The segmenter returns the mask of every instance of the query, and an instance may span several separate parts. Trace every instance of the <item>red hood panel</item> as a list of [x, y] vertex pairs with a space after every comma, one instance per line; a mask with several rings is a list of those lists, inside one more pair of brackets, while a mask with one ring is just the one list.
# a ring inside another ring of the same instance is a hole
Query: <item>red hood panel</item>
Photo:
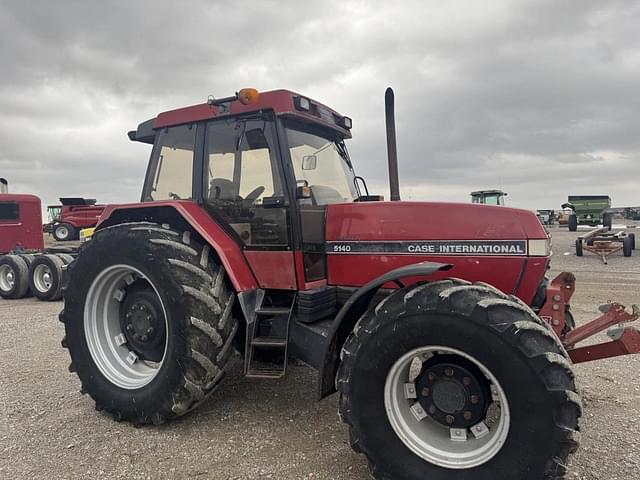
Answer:
[[420, 202], [406, 202], [381, 202], [337, 204], [328, 206], [326, 239], [330, 241], [349, 240], [357, 241], [410, 240], [484, 240], [546, 239], [547, 234], [534, 213], [530, 211], [499, 206], [455, 203]]

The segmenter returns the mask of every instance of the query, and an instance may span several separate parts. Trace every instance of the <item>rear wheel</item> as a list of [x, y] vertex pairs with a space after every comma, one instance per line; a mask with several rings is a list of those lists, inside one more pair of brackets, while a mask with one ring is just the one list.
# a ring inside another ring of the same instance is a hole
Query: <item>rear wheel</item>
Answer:
[[37, 255], [29, 268], [29, 286], [32, 293], [36, 298], [45, 301], [52, 301], [59, 300], [62, 296], [63, 271], [64, 261], [56, 255], [51, 254]]
[[568, 224], [569, 231], [573, 232], [577, 231], [578, 221], [577, 216], [574, 214], [569, 215]]
[[446, 280], [398, 291], [370, 310], [360, 320], [344, 346], [336, 385], [340, 393], [340, 414], [350, 428], [353, 448], [367, 456], [375, 479], [488, 480], [562, 478], [566, 472], [567, 458], [577, 447], [578, 420], [581, 409], [571, 365], [555, 334], [523, 303], [485, 285], [464, 285]]
[[633, 240], [630, 236], [626, 236], [623, 240], [623, 255], [626, 257], [631, 257], [633, 253], [634, 239], [635, 241], [634, 237]]
[[28, 268], [26, 260], [17, 255], [5, 255], [0, 257], [0, 297], [10, 299], [18, 299], [24, 297], [28, 292]]
[[603, 216], [603, 227], [608, 228], [606, 229], [611, 230], [612, 228], [613, 218], [611, 214], [607, 213], [606, 212]]
[[67, 333], [62, 345], [68, 348], [72, 361], [70, 369], [77, 372], [82, 384], [82, 389], [95, 400], [97, 409], [109, 411], [116, 419], [130, 420], [135, 424], [160, 423], [187, 412], [201, 403], [221, 381], [237, 328], [237, 321], [230, 315], [235, 296], [225, 281], [225, 272], [208, 245], [203, 246], [191, 238], [190, 232], [179, 232], [157, 224], [142, 223], [113, 226], [97, 232], [91, 242], [84, 244], [78, 257], [69, 267], [69, 281], [65, 293], [65, 308], [61, 314]]
[[579, 257], [582, 257], [583, 255], [583, 249], [582, 240], [578, 239], [575, 242], [576, 255]]
[[54, 238], [58, 241], [67, 241], [76, 239], [78, 232], [73, 226], [67, 223], [60, 223], [54, 227], [53, 234]]
[[627, 235], [631, 240], [630, 242], [632, 246], [632, 249], [635, 250], [636, 248], [636, 237], [634, 233], [631, 233]]

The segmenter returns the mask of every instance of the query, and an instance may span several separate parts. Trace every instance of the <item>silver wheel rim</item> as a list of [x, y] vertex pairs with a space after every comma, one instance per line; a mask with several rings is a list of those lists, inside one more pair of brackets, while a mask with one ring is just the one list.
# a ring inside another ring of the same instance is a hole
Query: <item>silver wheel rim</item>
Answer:
[[0, 266], [0, 288], [4, 291], [9, 291], [13, 289], [15, 285], [15, 273], [12, 267], [5, 264]]
[[52, 273], [50, 269], [47, 265], [43, 264], [39, 264], [34, 268], [33, 275], [33, 283], [36, 289], [41, 293], [45, 293], [49, 292], [52, 286]]
[[[456, 349], [440, 346], [429, 346], [419, 348], [407, 353], [397, 360], [388, 373], [384, 392], [385, 406], [388, 418], [395, 432], [404, 444], [415, 454], [427, 462], [450, 469], [463, 469], [474, 468], [487, 462], [495, 456], [505, 444], [509, 432], [510, 416], [508, 401], [504, 391], [495, 377], [483, 364], [473, 357]], [[422, 362], [435, 354], [458, 355], [475, 364], [482, 372], [491, 385], [493, 416], [492, 423], [480, 422], [464, 432], [460, 429], [447, 428], [431, 419], [411, 392], [411, 387]]]
[[56, 229], [57, 236], [61, 239], [65, 239], [68, 237], [69, 233], [68, 229], [64, 226], [61, 226]]
[[130, 350], [120, 324], [120, 303], [124, 296], [124, 288], [141, 277], [151, 285], [161, 304], [165, 322], [165, 329], [168, 329], [166, 310], [155, 286], [143, 273], [134, 267], [120, 264], [111, 266], [99, 273], [93, 282], [86, 297], [84, 313], [84, 326], [87, 345], [92, 358], [99, 370], [110, 382], [119, 387], [131, 390], [141, 388], [150, 383], [157, 375], [166, 357], [168, 338], [165, 342], [164, 351], [161, 362], [151, 362], [140, 359], [135, 352]]

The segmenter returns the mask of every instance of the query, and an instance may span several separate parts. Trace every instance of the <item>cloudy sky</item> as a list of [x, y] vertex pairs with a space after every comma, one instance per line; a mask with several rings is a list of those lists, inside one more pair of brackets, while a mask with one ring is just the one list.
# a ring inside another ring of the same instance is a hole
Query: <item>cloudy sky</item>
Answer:
[[354, 118], [353, 138], [348, 145], [358, 173], [366, 177], [371, 190], [388, 195], [382, 97], [388, 84], [395, 88], [402, 195], [406, 199], [467, 201], [471, 189], [501, 188], [509, 192], [509, 205], [531, 208], [557, 208], [569, 194], [607, 193], [617, 206], [640, 205], [640, 1], [539, 0], [533, 1], [274, 1], [22, 1], [0, 0], [0, 175], [9, 179], [12, 191], [37, 193], [49, 204], [62, 195], [93, 196], [106, 203], [138, 200], [149, 151], [148, 146], [127, 141], [126, 132], [161, 111], [204, 101], [209, 93], [222, 98], [248, 85], [263, 90], [286, 88], [299, 91]]

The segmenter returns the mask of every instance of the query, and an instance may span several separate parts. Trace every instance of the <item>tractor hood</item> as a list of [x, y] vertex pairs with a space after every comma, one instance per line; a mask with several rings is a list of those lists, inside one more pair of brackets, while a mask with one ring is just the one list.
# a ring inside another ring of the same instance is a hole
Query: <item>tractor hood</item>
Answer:
[[549, 262], [550, 238], [534, 213], [526, 210], [487, 205], [427, 202], [382, 202], [360, 203], [330, 205], [327, 210], [325, 250], [327, 254], [328, 283], [334, 285], [359, 286], [395, 268], [426, 261], [445, 263], [453, 266], [452, 271], [435, 274], [433, 278], [451, 276], [490, 283], [506, 293], [515, 294], [527, 302], [531, 300], [543, 278]]
[[404, 202], [383, 202], [336, 204], [328, 207], [326, 237], [327, 241], [401, 241], [406, 242], [428, 240], [448, 240], [488, 241], [527, 240], [536, 239], [545, 240], [549, 237], [533, 211], [505, 207], [473, 204], [426, 202]]

